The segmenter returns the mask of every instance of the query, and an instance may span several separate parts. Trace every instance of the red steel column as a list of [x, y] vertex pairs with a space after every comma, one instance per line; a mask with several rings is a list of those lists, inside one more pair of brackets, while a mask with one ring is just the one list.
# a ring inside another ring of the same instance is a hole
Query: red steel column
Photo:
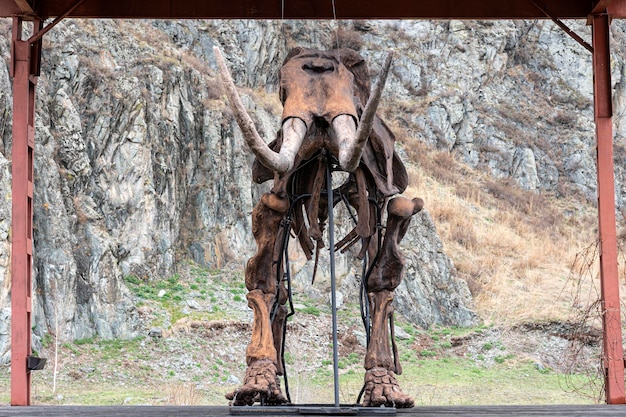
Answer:
[[594, 100], [597, 146], [597, 175], [600, 257], [601, 296], [603, 315], [603, 364], [605, 375], [606, 402], [610, 404], [625, 404], [624, 363], [622, 340], [617, 251], [615, 207], [615, 195], [612, 127], [612, 97], [610, 67], [609, 29], [610, 23], [608, 14], [593, 15], [592, 28], [593, 48]]
[[[33, 241], [32, 226], [33, 204], [33, 185], [35, 93], [40, 52], [40, 43], [33, 45], [27, 40], [22, 40], [22, 17], [13, 17], [11, 60], [11, 74], [13, 78], [12, 177], [12, 236], [11, 295], [12, 307], [11, 330], [11, 405], [30, 405], [30, 372], [27, 367], [27, 359], [31, 352], [32, 268], [32, 255]], [[41, 21], [34, 21], [35, 32], [41, 28]]]

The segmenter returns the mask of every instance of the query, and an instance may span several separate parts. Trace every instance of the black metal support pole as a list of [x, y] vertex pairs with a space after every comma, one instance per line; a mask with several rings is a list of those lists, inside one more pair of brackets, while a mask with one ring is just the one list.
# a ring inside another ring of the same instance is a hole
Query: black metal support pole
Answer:
[[332, 321], [333, 351], [333, 364], [334, 386], [334, 397], [335, 407], [340, 407], [339, 394], [339, 383], [338, 360], [338, 340], [336, 294], [335, 258], [334, 225], [334, 220], [333, 209], [334, 205], [333, 198], [332, 177], [331, 162], [329, 157], [327, 160], [327, 189], [328, 211], [328, 232], [330, 256], [331, 297]]

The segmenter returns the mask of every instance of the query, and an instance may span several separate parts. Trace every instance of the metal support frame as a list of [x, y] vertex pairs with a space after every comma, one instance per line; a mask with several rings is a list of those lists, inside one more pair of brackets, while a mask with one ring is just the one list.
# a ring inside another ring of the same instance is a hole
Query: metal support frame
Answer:
[[[10, 72], [13, 79], [12, 159], [12, 205], [11, 304], [12, 308], [11, 329], [11, 405], [25, 406], [30, 404], [30, 371], [28, 367], [28, 359], [31, 354], [32, 271], [33, 236], [32, 229], [33, 208], [35, 91], [39, 71], [41, 52], [41, 41], [22, 40], [23, 18], [18, 16], [13, 18]], [[36, 18], [33, 22], [33, 31], [35, 35], [42, 27], [42, 21]]]
[[623, 353], [617, 256], [614, 171], [612, 125], [612, 101], [609, 34], [610, 18], [607, 13], [592, 15], [593, 68], [594, 80], [594, 102], [597, 148], [597, 179], [600, 258], [601, 299], [603, 326], [603, 366], [605, 374], [606, 403], [611, 404], [626, 404], [624, 376], [624, 357]]
[[332, 329], [333, 353], [333, 366], [334, 388], [334, 405], [337, 409], [340, 405], [339, 390], [338, 346], [338, 335], [337, 310], [336, 287], [335, 256], [334, 221], [334, 205], [332, 179], [331, 158], [327, 154], [326, 161], [326, 187], [328, 210], [328, 228], [329, 250], [331, 286]]

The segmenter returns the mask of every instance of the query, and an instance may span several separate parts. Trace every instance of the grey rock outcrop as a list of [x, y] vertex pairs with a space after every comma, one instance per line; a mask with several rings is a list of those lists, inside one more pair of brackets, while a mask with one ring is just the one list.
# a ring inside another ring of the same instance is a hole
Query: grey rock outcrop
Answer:
[[[591, 202], [595, 201], [595, 165], [591, 55], [550, 21], [496, 22], [451, 21], [447, 22], [402, 21], [370, 24], [371, 31], [363, 36], [371, 40], [387, 31], [388, 41], [400, 56], [396, 61], [392, 83], [395, 97], [411, 103], [407, 112], [394, 112], [397, 121], [427, 143], [452, 153], [470, 166], [488, 171], [496, 178], [512, 178], [524, 189], [562, 193], [566, 190], [577, 190]], [[613, 67], [613, 82], [615, 87], [616, 169], [618, 178], [623, 169], [624, 126], [626, 116], [623, 85], [624, 73], [624, 24], [616, 21], [612, 27]], [[566, 23], [590, 42], [590, 33], [584, 22], [570, 21]], [[618, 206], [624, 206], [622, 186], [618, 179]], [[414, 102], [420, 95], [424, 97], [420, 105]]]
[[457, 277], [451, 260], [443, 251], [443, 246], [437, 235], [434, 223], [428, 212], [424, 211], [414, 217], [409, 231], [403, 241], [406, 260], [404, 279], [395, 292], [395, 308], [404, 318], [425, 328], [430, 328], [433, 324], [438, 324], [461, 327], [466, 327], [478, 324], [478, 318], [472, 309], [471, 295], [466, 282]]

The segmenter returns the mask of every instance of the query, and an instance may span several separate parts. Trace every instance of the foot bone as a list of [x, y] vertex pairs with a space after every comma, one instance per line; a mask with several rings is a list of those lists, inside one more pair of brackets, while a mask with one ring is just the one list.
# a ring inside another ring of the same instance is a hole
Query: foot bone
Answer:
[[265, 405], [280, 405], [288, 402], [287, 398], [282, 394], [280, 387], [280, 381], [276, 373], [276, 367], [272, 360], [267, 359], [255, 360], [250, 364], [246, 372], [243, 386], [230, 393], [226, 394], [226, 398], [230, 400], [230, 405], [239, 406], [252, 405], [256, 402], [260, 402]]
[[363, 406], [368, 407], [381, 407], [379, 406], [402, 408], [410, 408], [414, 406], [414, 400], [402, 392], [400, 388], [394, 372], [381, 367], [376, 367], [367, 371], [365, 375], [365, 381]]

